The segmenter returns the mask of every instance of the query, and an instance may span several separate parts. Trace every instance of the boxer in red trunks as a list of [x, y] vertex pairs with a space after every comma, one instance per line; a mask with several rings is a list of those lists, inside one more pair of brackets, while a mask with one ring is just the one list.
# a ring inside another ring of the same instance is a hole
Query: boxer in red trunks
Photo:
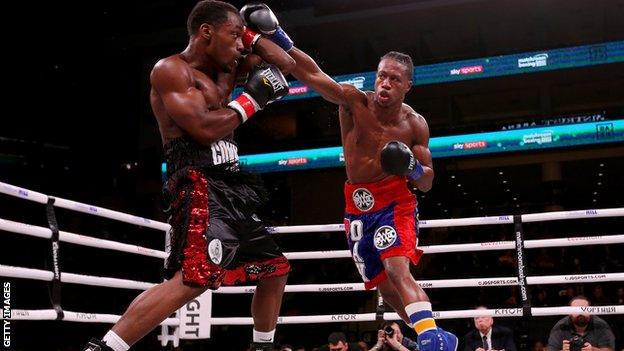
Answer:
[[429, 128], [424, 118], [402, 101], [412, 85], [413, 65], [410, 56], [396, 52], [390, 52], [383, 56], [378, 65], [374, 92], [364, 92], [349, 84], [339, 84], [321, 70], [312, 58], [293, 46], [292, 41], [280, 27], [275, 15], [264, 3], [244, 6], [241, 13], [247, 24], [256, 28], [288, 52], [297, 64], [291, 74], [320, 94], [326, 100], [339, 105], [339, 117], [348, 180], [344, 187], [346, 203], [345, 226], [349, 245], [356, 265], [369, 289], [377, 286], [382, 296], [418, 334], [418, 343], [421, 351], [455, 351], [458, 337], [438, 327], [433, 318], [429, 298], [410, 273], [410, 263], [417, 264], [423, 252], [417, 249], [417, 204], [415, 196], [408, 190], [408, 184], [425, 192], [431, 190], [434, 174], [429, 144]]

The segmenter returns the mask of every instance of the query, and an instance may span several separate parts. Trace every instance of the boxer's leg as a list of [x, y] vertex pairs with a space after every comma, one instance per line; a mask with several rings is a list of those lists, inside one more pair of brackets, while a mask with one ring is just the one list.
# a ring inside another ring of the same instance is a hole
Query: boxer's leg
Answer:
[[387, 257], [383, 261], [384, 267], [389, 280], [393, 283], [405, 307], [405, 312], [418, 335], [418, 342], [421, 351], [435, 351], [439, 350], [450, 351], [455, 351], [457, 347], [458, 341], [457, 337], [451, 333], [438, 328], [433, 318], [431, 304], [426, 294], [413, 278], [409, 269], [409, 258], [402, 256]]
[[409, 266], [410, 262], [408, 258], [403, 256], [394, 256], [383, 259], [384, 268], [389, 280], [395, 288], [404, 306], [420, 301], [429, 301], [427, 294], [424, 291], [417, 283], [411, 274]]
[[411, 323], [405, 311], [405, 307], [398, 292], [396, 288], [390, 279], [386, 279], [377, 286], [378, 289], [384, 301], [385, 302], [398, 313], [401, 318], [406, 324], [411, 326]]
[[178, 271], [172, 278], [149, 289], [137, 296], [120, 319], [106, 335], [102, 341], [94, 339], [82, 350], [124, 351], [143, 337], [183, 305], [205, 291], [208, 287], [191, 286], [183, 284], [182, 271]]
[[195, 298], [205, 291], [208, 287], [195, 287], [183, 284], [181, 271], [178, 271], [171, 280], [166, 281], [155, 286], [142, 293], [134, 299], [119, 321], [110, 329], [129, 345], [134, 344], [187, 302]]
[[246, 234], [239, 248], [234, 263], [236, 267], [228, 271], [223, 282], [226, 285], [240, 284], [246, 282], [256, 281], [257, 283], [251, 306], [251, 312], [254, 323], [251, 350], [272, 350], [276, 326], [281, 306], [285, 286], [290, 269], [290, 265], [264, 224], [256, 216], [252, 216], [247, 219], [247, 225], [242, 229]]
[[276, 327], [277, 319], [279, 315], [283, 294], [287, 279], [287, 275], [272, 277], [260, 279], [253, 297], [251, 308], [252, 315], [254, 322], [254, 329], [259, 332], [264, 333], [274, 331]]

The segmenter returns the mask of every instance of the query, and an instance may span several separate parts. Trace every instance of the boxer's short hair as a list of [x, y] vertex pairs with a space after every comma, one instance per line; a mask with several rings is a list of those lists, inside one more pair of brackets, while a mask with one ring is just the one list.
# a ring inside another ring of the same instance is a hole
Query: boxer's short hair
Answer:
[[390, 51], [381, 57], [379, 61], [386, 59], [392, 59], [404, 65], [407, 69], [408, 76], [409, 80], [412, 80], [414, 68], [413, 59], [407, 54], [395, 51]]
[[239, 14], [237, 9], [232, 5], [221, 1], [209, 0], [205, 0], [197, 3], [192, 10], [187, 19], [187, 27], [188, 35], [191, 36], [196, 33], [200, 26], [205, 23], [216, 26], [225, 22], [228, 18], [228, 13], [231, 12], [237, 15]]

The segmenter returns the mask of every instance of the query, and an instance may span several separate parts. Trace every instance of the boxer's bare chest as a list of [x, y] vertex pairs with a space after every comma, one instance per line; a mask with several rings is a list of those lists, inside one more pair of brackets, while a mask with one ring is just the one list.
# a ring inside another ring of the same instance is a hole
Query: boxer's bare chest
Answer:
[[206, 74], [198, 70], [191, 68], [192, 76], [195, 87], [201, 92], [205, 99], [210, 110], [220, 109], [228, 104], [230, 100], [230, 95], [234, 87], [233, 81], [227, 76], [223, 74], [220, 74], [213, 78], [208, 77]]
[[347, 175], [350, 181], [354, 183], [361, 183], [382, 180], [385, 176], [382, 171], [379, 159], [380, 151], [387, 142], [394, 140], [400, 141], [410, 146], [414, 145], [414, 136], [408, 119], [413, 117], [407, 109], [402, 109], [397, 116], [379, 116], [371, 107], [370, 101], [368, 105], [363, 104], [353, 106], [348, 110], [341, 107], [340, 111], [341, 133], [343, 145]]

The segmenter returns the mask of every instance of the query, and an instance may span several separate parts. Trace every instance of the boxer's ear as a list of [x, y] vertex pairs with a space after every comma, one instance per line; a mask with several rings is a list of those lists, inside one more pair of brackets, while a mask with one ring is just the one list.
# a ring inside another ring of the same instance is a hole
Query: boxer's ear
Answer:
[[206, 23], [202, 23], [204, 24], [201, 24], [198, 31], [199, 31], [199, 35], [206, 39], [206, 40], [210, 41], [214, 33], [214, 26]]

